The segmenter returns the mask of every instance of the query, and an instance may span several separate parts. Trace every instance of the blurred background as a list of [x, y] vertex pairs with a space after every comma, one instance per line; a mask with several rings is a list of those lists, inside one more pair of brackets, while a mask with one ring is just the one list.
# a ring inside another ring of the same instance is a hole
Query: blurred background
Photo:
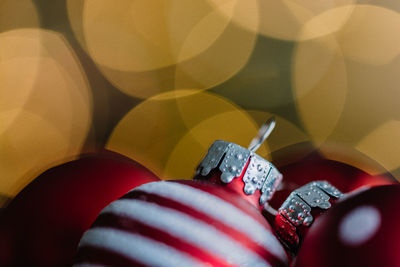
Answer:
[[400, 64], [400, 2], [393, 0], [164, 0], [60, 0], [56, 1], [34, 0], [0, 0], [0, 206], [4, 205], [40, 173], [53, 166], [77, 158], [82, 154], [107, 149], [123, 154], [141, 163], [163, 179], [191, 179], [197, 165], [212, 142], [218, 138], [247, 146], [262, 123], [274, 115], [278, 125], [266, 143], [257, 152], [279, 166], [296, 161], [316, 151], [328, 158], [346, 163], [373, 174], [389, 173], [396, 178], [400, 177]]

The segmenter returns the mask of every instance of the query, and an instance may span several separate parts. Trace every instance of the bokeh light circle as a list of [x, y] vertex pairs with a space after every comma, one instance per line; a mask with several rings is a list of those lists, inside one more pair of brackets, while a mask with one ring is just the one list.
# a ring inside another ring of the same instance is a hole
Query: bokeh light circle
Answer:
[[19, 1], [11, 0], [0, 0], [0, 32], [10, 31], [11, 30], [21, 28], [35, 28], [40, 26], [40, 21], [36, 7], [33, 0], [17, 0]]
[[[271, 113], [262, 111], [252, 110], [247, 110], [247, 112], [251, 117], [258, 125], [262, 125], [268, 119], [273, 117], [276, 121], [276, 125], [274, 129], [266, 141], [265, 141], [268, 145], [270, 154], [261, 156], [268, 157], [275, 161], [274, 152], [276, 152], [301, 143], [305, 143], [310, 141], [310, 137], [299, 126], [284, 118], [276, 114]], [[295, 151], [294, 155], [288, 155], [285, 159], [279, 158], [279, 162], [276, 162], [281, 165], [288, 164], [305, 156], [309, 151]]]
[[325, 141], [335, 127], [344, 107], [347, 94], [347, 71], [343, 55], [335, 37], [331, 35], [321, 37], [298, 43], [294, 54], [293, 75], [293, 85], [297, 108], [305, 127], [311, 136], [313, 141], [319, 144]]
[[299, 43], [295, 51], [293, 80], [296, 97], [296, 105], [303, 123], [314, 143], [327, 158], [347, 163], [374, 174], [395, 170], [400, 167], [397, 154], [388, 151], [393, 147], [392, 139], [398, 132], [396, 121], [400, 120], [398, 101], [399, 92], [396, 88], [400, 81], [400, 61], [397, 29], [400, 13], [380, 7], [371, 5], [357, 5], [343, 27], [330, 35], [316, 38]]
[[[233, 17], [240, 13], [241, 7], [230, 3], [221, 3], [217, 8], [206, 0], [194, 0], [190, 1], [176, 0], [160, 1], [162, 0], [138, 1], [120, 0], [112, 2], [101, 0], [67, 0], [69, 18], [76, 37], [82, 46], [96, 63], [99, 69], [114, 86], [129, 95], [140, 98], [147, 98], [177, 89], [179, 90], [188, 88], [202, 90], [207, 89], [223, 82], [231, 77], [243, 67], [251, 54], [256, 38], [255, 31], [250, 32], [236, 26], [231, 23]], [[257, 22], [253, 19], [246, 24], [256, 27]], [[225, 10], [224, 15], [219, 10]]]
[[400, 134], [400, 120], [391, 120], [382, 124], [360, 140], [360, 142], [355, 146], [357, 150], [365, 154], [374, 159], [383, 166], [386, 170], [391, 171], [395, 170], [400, 167], [400, 157], [399, 153], [394, 153], [394, 151], [400, 151], [400, 144], [397, 140]]
[[[174, 179], [181, 178], [190, 179], [194, 173], [196, 165], [205, 154], [209, 146], [214, 140], [226, 138], [230, 141], [246, 146], [256, 134], [258, 130], [258, 126], [247, 113], [225, 99], [210, 93], [202, 92], [195, 95], [190, 95], [175, 99], [166, 99], [162, 100], [152, 99], [145, 100], [129, 112], [119, 123], [115, 128], [107, 144], [107, 148], [130, 157], [139, 162], [164, 179]], [[265, 154], [265, 146], [259, 150]], [[191, 161], [190, 165], [181, 163]], [[183, 165], [176, 166], [178, 161]]]
[[0, 193], [11, 196], [16, 194], [39, 173], [44, 170], [79, 154], [90, 127], [92, 104], [90, 89], [84, 73], [72, 49], [61, 34], [51, 31], [36, 29], [19, 29], [6, 32], [0, 34], [1, 43], [2, 47], [13, 46], [10, 53], [0, 52], [0, 77], [7, 77], [1, 80], [2, 85], [1, 89], [2, 99], [10, 100], [6, 104], [1, 103], [0, 140], [1, 153], [0, 160]]
[[[343, 27], [335, 33], [337, 39], [345, 56], [350, 59], [364, 63], [380, 65], [388, 63], [400, 54], [400, 36], [398, 33], [400, 26], [400, 13], [389, 9], [371, 5], [356, 5], [352, 11], [351, 15]], [[342, 12], [346, 7], [335, 10]], [[336, 14], [332, 14], [331, 17]]]
[[[37, 31], [27, 31], [14, 30], [0, 33], [0, 112], [12, 110], [22, 106], [26, 101], [32, 89], [39, 68], [40, 60], [41, 47], [39, 35]], [[9, 124], [13, 122], [13, 118], [18, 114], [15, 112], [10, 112], [7, 121], [3, 121], [0, 132], [5, 129]]]
[[[268, 37], [286, 40], [305, 40], [329, 34], [342, 27], [352, 12], [352, 9], [356, 2], [356, 0], [317, 1], [307, 0], [283, 0], [279, 1], [267, 0], [208, 0], [217, 7], [221, 5], [221, 3], [234, 2], [242, 7], [241, 15], [231, 18], [235, 23], [250, 31], [258, 30], [257, 32]], [[344, 7], [340, 12], [336, 12], [334, 16], [327, 16], [315, 20], [319, 15], [339, 7]], [[254, 28], [248, 21], [254, 19], [258, 19], [258, 27]], [[304, 28], [309, 22], [313, 25], [308, 25], [307, 34], [304, 34]], [[222, 9], [221, 13], [226, 14], [228, 13]]]

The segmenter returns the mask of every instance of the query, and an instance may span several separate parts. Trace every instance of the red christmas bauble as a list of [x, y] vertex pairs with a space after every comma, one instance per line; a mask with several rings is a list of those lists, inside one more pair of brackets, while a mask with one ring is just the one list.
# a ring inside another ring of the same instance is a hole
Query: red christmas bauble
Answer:
[[85, 155], [81, 158], [50, 169], [43, 173], [18, 194], [2, 212], [0, 219], [0, 266], [71, 266], [79, 240], [84, 232], [88, 229], [102, 209], [112, 201], [119, 198], [131, 189], [144, 183], [159, 180], [149, 171], [134, 161], [116, 153], [106, 151], [102, 153]]
[[76, 266], [81, 266], [87, 264], [113, 266], [248, 266], [287, 266], [288, 259], [284, 250], [272, 231], [270, 226], [256, 208], [234, 193], [222, 187], [203, 182], [193, 181], [160, 181], [146, 184], [136, 188], [120, 199], [112, 203], [102, 211], [90, 230], [86, 232], [80, 242], [77, 258]]
[[399, 251], [400, 247], [400, 230], [399, 226], [400, 220], [400, 214], [397, 212], [400, 208], [400, 185], [389, 185], [383, 186], [375, 187], [349, 197], [342, 201], [318, 218], [307, 234], [301, 247], [295, 263], [295, 267], [318, 267], [323, 266], [327, 267], [340, 266], [400, 266], [400, 255]]

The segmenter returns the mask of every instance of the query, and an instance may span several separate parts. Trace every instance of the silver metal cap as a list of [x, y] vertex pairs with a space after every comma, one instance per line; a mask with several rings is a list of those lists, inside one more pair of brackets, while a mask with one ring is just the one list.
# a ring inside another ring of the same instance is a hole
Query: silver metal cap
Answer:
[[248, 195], [254, 194], [256, 190], [260, 190], [261, 196], [259, 202], [261, 206], [270, 200], [280, 184], [282, 179], [282, 175], [273, 164], [254, 153], [270, 134], [275, 126], [275, 119], [270, 119], [261, 127], [257, 136], [252, 140], [248, 149], [242, 147], [234, 143], [218, 140], [213, 143], [209, 149], [207, 154], [198, 167], [196, 174], [202, 176], [207, 176], [213, 170], [218, 169], [222, 172], [220, 178], [223, 183], [230, 183], [234, 178], [240, 177], [246, 167], [243, 177], [244, 187], [244, 193]]

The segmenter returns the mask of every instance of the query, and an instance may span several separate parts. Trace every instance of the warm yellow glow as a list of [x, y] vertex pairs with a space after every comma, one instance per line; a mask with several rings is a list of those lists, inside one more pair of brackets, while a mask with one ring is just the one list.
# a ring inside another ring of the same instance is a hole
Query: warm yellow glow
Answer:
[[[400, 135], [400, 121], [396, 120], [391, 120], [383, 124], [374, 130], [365, 137], [357, 144], [356, 149], [367, 155], [378, 162], [388, 170], [391, 171], [396, 169], [400, 167], [400, 153], [397, 152], [400, 151], [400, 142], [397, 141]], [[399, 179], [400, 177], [396, 177]]]
[[177, 65], [175, 77], [175, 89], [190, 88], [207, 89], [222, 83], [230, 78], [243, 68], [246, 64], [253, 50], [256, 39], [256, 35], [234, 24], [230, 24], [225, 30], [218, 40], [206, 51], [200, 55]]
[[324, 157], [328, 159], [344, 163], [362, 170], [366, 172], [371, 174], [376, 175], [387, 172], [389, 170], [384, 168], [384, 166], [379, 163], [376, 158], [370, 157], [370, 155], [361, 152], [351, 145], [338, 142], [336, 144], [334, 141], [330, 141], [327, 143], [325, 143], [319, 146], [319, 150], [323, 153]]
[[372, 5], [351, 5], [349, 6], [344, 6], [332, 9], [315, 17], [306, 24], [302, 30], [300, 39], [308, 39], [317, 37], [329, 32], [333, 33], [343, 53], [347, 58], [364, 63], [380, 65], [388, 63], [400, 54], [400, 35], [396, 33], [400, 27], [400, 13], [389, 9]]
[[235, 24], [249, 31], [254, 32], [258, 32], [259, 21], [260, 17], [260, 13], [258, 0], [208, 0], [215, 10], [226, 18], [230, 19], [230, 22]]
[[[247, 147], [251, 140], [258, 133], [258, 126], [244, 111], [238, 110], [234, 110], [209, 117], [188, 131], [180, 140], [174, 148], [170, 155], [166, 165], [163, 177], [166, 179], [189, 179], [193, 177], [196, 167], [205, 155], [212, 142], [218, 139], [232, 142]], [[261, 155], [265, 155], [269, 153], [266, 144], [263, 144], [257, 152]]]
[[339, 7], [330, 9], [322, 13], [315, 16], [305, 23], [299, 34], [298, 40], [306, 40], [323, 36], [331, 33], [335, 33], [340, 30], [346, 24], [353, 14], [354, 9], [358, 7], [357, 5], [346, 5]]
[[0, 0], [0, 32], [3, 32], [15, 29], [22, 28], [32, 28], [39, 27], [40, 23], [36, 8], [34, 1], [30, 0]]
[[[255, 30], [250, 32], [232, 23], [233, 19], [241, 15], [246, 10], [243, 6], [229, 1], [215, 5], [206, 0], [155, 0], [141, 1], [120, 0], [111, 2], [103, 0], [67, 0], [69, 18], [75, 34], [82, 47], [86, 49], [101, 71], [112, 84], [125, 93], [140, 98], [146, 98], [167, 92], [189, 88], [203, 90], [224, 82], [240, 70], [246, 63], [252, 51], [256, 38]], [[245, 23], [256, 29], [257, 22], [254, 18]]]
[[[251, 110], [246, 112], [256, 121], [258, 125], [262, 125], [268, 118], [275, 117], [276, 125], [273, 131], [266, 141], [269, 147], [269, 152], [272, 153], [281, 149], [285, 148], [289, 146], [308, 141], [311, 139], [297, 126], [291, 122], [282, 117], [275, 114], [259, 111], [255, 111]], [[261, 156], [266, 156], [265, 154]]]
[[337, 38], [343, 52], [347, 58], [365, 63], [378, 65], [388, 63], [400, 54], [400, 36], [399, 32], [400, 26], [400, 13], [384, 8], [372, 5], [357, 5], [354, 9], [347, 23], [337, 33]]
[[[193, 162], [200, 159], [202, 155], [197, 155], [191, 147], [198, 142], [205, 146], [204, 151], [196, 150], [205, 153], [210, 142], [223, 138], [234, 138], [233, 140], [246, 146], [257, 132], [257, 127], [252, 119], [232, 103], [216, 95], [202, 92], [175, 99], [166, 99], [162, 100], [158, 97], [144, 101], [128, 113], [115, 128], [107, 144], [107, 148], [128, 156], [136, 160], [163, 178], [177, 178], [178, 170], [173, 174], [167, 162], [171, 161], [173, 157], [177, 157], [185, 162], [190, 158]], [[189, 138], [184, 136], [188, 136], [195, 142], [187, 147], [186, 154], [175, 154], [176, 146]], [[193, 170], [193, 164], [182, 167], [186, 174]], [[209, 127], [207, 134], [205, 127]], [[190, 175], [184, 178], [191, 178]], [[168, 173], [165, 172], [168, 167]]]
[[[19, 110], [17, 120], [2, 133], [0, 137], [0, 171], [1, 175], [0, 182], [0, 192], [3, 194], [16, 195], [31, 180], [42, 171], [50, 167], [59, 160], [67, 155], [69, 151], [68, 139], [66, 135], [61, 132], [55, 127], [37, 115], [23, 110]], [[8, 120], [9, 113], [14, 111], [10, 111], [0, 113], [0, 121]]]
[[[34, 84], [40, 62], [41, 46], [38, 32], [26, 30], [15, 30], [6, 32], [0, 34], [0, 112], [18, 108], [25, 104]], [[8, 120], [3, 122], [0, 128], [0, 134], [13, 120], [17, 113], [13, 112], [9, 114]]]
[[9, 104], [1, 103], [0, 138], [0, 194], [15, 195], [40, 172], [80, 153], [84, 141], [87, 135], [90, 125], [92, 103], [88, 84], [84, 73], [72, 50], [61, 34], [55, 32], [36, 29], [20, 29], [0, 34], [1, 45], [13, 45], [12, 53], [5, 55], [0, 54], [0, 76], [15, 80], [1, 79], [1, 87], [2, 101], [10, 100]]
[[[387, 145], [389, 141], [397, 134], [397, 124], [392, 120], [383, 125], [381, 121], [386, 121], [390, 118], [398, 121], [400, 112], [398, 103], [399, 95], [398, 85], [400, 81], [399, 35], [395, 33], [398, 29], [400, 20], [399, 13], [381, 7], [369, 5], [355, 5], [352, 11], [351, 15], [343, 26], [332, 34], [299, 43], [297, 47], [294, 59], [294, 80], [297, 107], [302, 120], [313, 141], [327, 158], [340, 161], [355, 166], [372, 173], [379, 173], [392, 170], [399, 167], [395, 153], [388, 151], [388, 147], [395, 149], [395, 144]], [[319, 19], [326, 19], [345, 8], [338, 8], [321, 15]]]
[[340, 48], [332, 34], [322, 37], [299, 43], [294, 53], [293, 79], [294, 93], [298, 110], [305, 127], [312, 138], [317, 144], [321, 144], [331, 133], [334, 129], [341, 115], [345, 102], [348, 88], [347, 81], [347, 74], [345, 62]]
[[[200, 53], [212, 44], [222, 32], [230, 20], [217, 12], [204, 0], [189, 1], [175, 0], [142, 0], [138, 1], [122, 0], [113, 1], [97, 0], [85, 0], [83, 8], [83, 30], [87, 46], [94, 60], [101, 65], [120, 71], [145, 71], [167, 66], [192, 57]], [[80, 11], [73, 9], [78, 7], [76, 1], [72, 0], [69, 11], [72, 17], [76, 18]], [[181, 49], [186, 42], [184, 50]]]
[[[315, 1], [309, 0], [282, 0], [278, 1], [270, 0], [208, 0], [217, 6], [221, 6], [221, 3], [233, 3], [241, 8], [240, 14], [231, 18], [235, 23], [250, 31], [256, 31], [269, 37], [287, 40], [303, 40], [329, 34], [341, 27], [349, 16], [356, 0]], [[307, 34], [302, 34], [303, 27], [320, 15], [326, 12], [339, 7], [345, 7], [346, 11], [336, 12], [335, 16], [320, 18], [308, 26]], [[253, 23], [248, 22], [253, 20], [258, 20], [256, 28]], [[220, 11], [227, 16], [230, 14], [224, 10]]]

